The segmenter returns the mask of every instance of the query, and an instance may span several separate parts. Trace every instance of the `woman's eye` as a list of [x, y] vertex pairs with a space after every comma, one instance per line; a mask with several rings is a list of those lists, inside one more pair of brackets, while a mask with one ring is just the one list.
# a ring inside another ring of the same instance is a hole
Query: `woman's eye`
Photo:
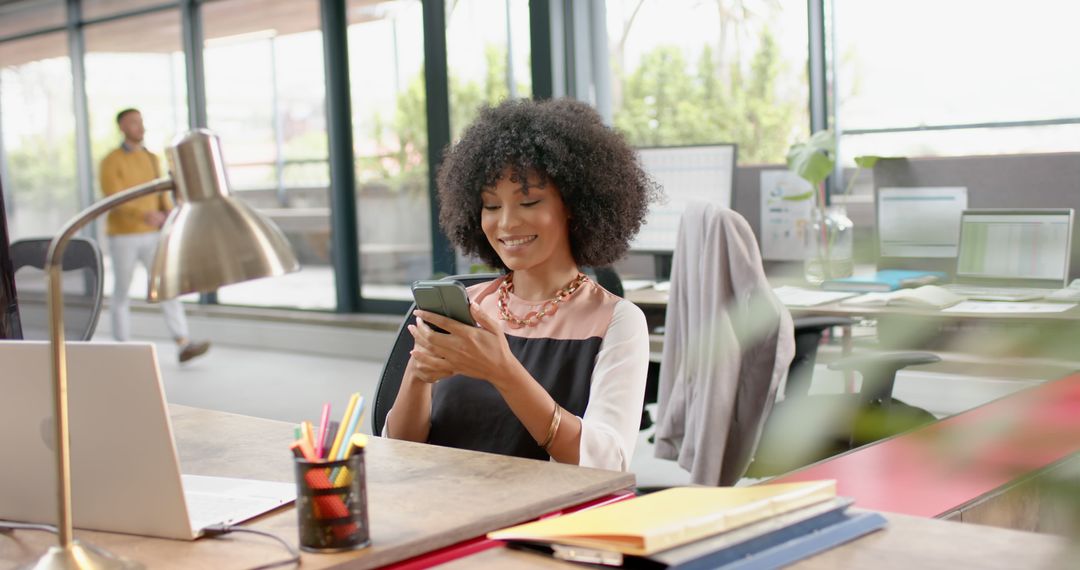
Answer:
[[535, 201], [526, 202], [522, 202], [520, 205], [523, 207], [531, 207], [539, 203], [541, 201], [539, 200], [533, 200]]
[[491, 211], [496, 210], [501, 206], [495, 205], [486, 205], [486, 204], [481, 207], [485, 210]]

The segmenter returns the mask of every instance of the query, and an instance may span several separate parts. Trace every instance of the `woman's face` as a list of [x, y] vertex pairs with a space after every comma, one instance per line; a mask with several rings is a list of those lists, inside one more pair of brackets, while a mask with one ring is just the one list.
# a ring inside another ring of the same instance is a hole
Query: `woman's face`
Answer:
[[537, 268], [552, 260], [564, 261], [572, 259], [569, 242], [568, 212], [557, 188], [550, 181], [542, 186], [539, 176], [532, 172], [528, 173], [526, 186], [509, 167], [502, 173], [494, 186], [483, 189], [481, 196], [482, 203], [481, 222], [482, 228], [490, 244], [507, 268], [514, 271], [525, 270]]

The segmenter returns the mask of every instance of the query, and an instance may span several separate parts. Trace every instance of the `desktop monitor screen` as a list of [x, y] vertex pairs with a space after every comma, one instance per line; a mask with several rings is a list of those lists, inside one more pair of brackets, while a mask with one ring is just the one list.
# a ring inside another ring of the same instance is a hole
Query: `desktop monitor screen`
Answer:
[[960, 216], [967, 207], [967, 189], [963, 187], [878, 187], [875, 196], [877, 222], [876, 227], [878, 254], [877, 269], [902, 269], [943, 272], [951, 275], [954, 270], [958, 244]]
[[1019, 282], [1034, 287], [1062, 288], [1069, 274], [1070, 249], [1073, 217], [1072, 209], [1053, 210], [965, 210], [961, 220], [960, 248], [957, 263], [956, 276], [958, 281], [1005, 285]]
[[687, 204], [695, 201], [714, 202], [730, 208], [737, 151], [735, 144], [713, 144], [715, 145], [651, 148], [638, 149], [639, 157], [646, 172], [662, 187], [665, 197], [664, 202], [651, 204], [645, 223], [631, 245], [631, 251], [646, 253], [670, 253], [674, 250], [681, 216]]

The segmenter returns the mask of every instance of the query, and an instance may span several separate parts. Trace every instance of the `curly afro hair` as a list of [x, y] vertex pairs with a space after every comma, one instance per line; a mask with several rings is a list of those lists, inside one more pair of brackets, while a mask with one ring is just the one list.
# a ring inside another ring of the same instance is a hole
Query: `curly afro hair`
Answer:
[[623, 257], [646, 216], [649, 202], [659, 195], [658, 185], [642, 170], [635, 152], [619, 133], [603, 124], [600, 115], [587, 104], [568, 99], [552, 100], [509, 100], [480, 112], [479, 116], [465, 131], [460, 141], [447, 151], [437, 177], [440, 225], [450, 240], [469, 254], [477, 256], [493, 267], [506, 268], [488, 241], [481, 227], [481, 191], [494, 185], [503, 171], [509, 167], [527, 190], [527, 173], [535, 173], [543, 184], [553, 182], [570, 214], [569, 240], [573, 257], [579, 265], [596, 267], [609, 265]]

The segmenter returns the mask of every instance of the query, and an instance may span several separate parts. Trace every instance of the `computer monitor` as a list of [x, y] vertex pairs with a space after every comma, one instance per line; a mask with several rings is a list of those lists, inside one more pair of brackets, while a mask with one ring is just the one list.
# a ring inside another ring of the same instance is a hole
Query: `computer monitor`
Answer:
[[669, 272], [671, 255], [675, 247], [680, 219], [687, 204], [696, 201], [714, 202], [730, 208], [731, 204], [737, 153], [737, 146], [732, 143], [706, 145], [641, 148], [637, 149], [642, 166], [651, 177], [662, 187], [665, 197], [662, 202], [651, 204], [645, 223], [631, 244], [631, 252], [636, 253], [652, 254], [655, 258], [657, 279], [666, 279]]
[[1, 181], [0, 184], [0, 339], [22, 339], [17, 302], [14, 274], [14, 269], [10, 251], [10, 241], [8, 236], [6, 212], [4, 205], [4, 195]]
[[961, 214], [968, 206], [967, 189], [963, 187], [879, 187], [876, 192], [877, 220], [878, 269], [908, 269], [934, 271], [950, 273], [955, 269], [955, 259], [957, 255]]
[[956, 267], [956, 278], [958, 282], [993, 286], [1022, 284], [1029, 287], [1050, 288], [1063, 288], [1069, 275], [1070, 253], [1074, 212], [1070, 209], [972, 209], [964, 211], [961, 220], [960, 244]]

